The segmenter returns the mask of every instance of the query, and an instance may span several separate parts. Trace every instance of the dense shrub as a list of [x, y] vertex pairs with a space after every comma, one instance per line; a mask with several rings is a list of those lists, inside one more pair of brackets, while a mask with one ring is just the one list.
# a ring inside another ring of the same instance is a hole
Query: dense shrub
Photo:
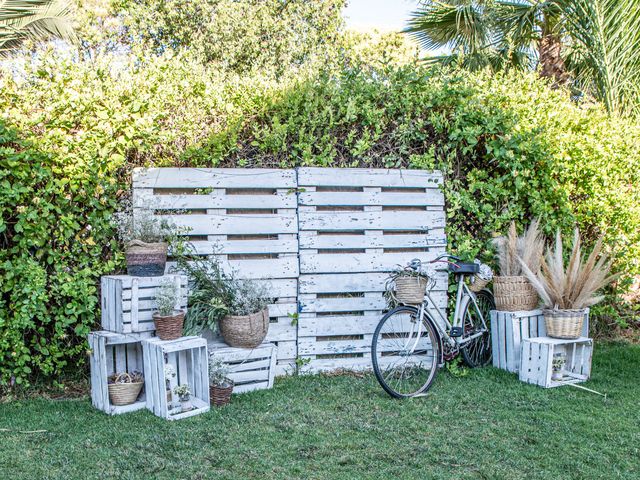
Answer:
[[412, 65], [398, 67], [398, 57], [372, 67], [371, 52], [350, 50], [322, 71], [274, 80], [255, 77], [237, 77], [180, 56], [164, 56], [141, 62], [121, 55], [99, 56], [89, 62], [44, 52], [24, 67], [0, 71], [0, 115], [30, 141], [33, 147], [18, 142], [10, 131], [2, 130], [2, 227], [0, 326], [0, 383], [38, 373], [56, 376], [70, 361], [82, 360], [83, 336], [98, 320], [97, 277], [120, 266], [122, 258], [108, 221], [117, 197], [128, 190], [130, 167], [144, 164], [194, 166], [263, 166], [288, 167], [297, 165], [438, 168], [445, 170], [450, 249], [463, 255], [489, 257], [489, 240], [513, 219], [523, 224], [532, 216], [542, 216], [548, 233], [558, 226], [568, 231], [576, 221], [591, 241], [601, 232], [618, 255], [617, 268], [630, 273], [640, 273], [640, 142], [638, 126], [616, 118], [609, 118], [599, 106], [573, 104], [566, 91], [550, 89], [533, 75], [507, 74], [496, 76], [428, 70]]

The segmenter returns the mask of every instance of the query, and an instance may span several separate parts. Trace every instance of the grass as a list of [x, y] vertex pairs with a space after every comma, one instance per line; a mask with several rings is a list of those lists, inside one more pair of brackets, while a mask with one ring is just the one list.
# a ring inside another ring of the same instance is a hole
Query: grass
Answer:
[[640, 347], [616, 344], [596, 347], [593, 378], [586, 386], [607, 393], [607, 399], [569, 387], [548, 390], [520, 383], [514, 375], [491, 368], [475, 370], [461, 378], [442, 371], [428, 397], [399, 402], [384, 395], [372, 377], [328, 376], [292, 377], [278, 381], [274, 389], [235, 397], [231, 405], [204, 415], [177, 422], [162, 421], [146, 410], [113, 418], [93, 409], [88, 400], [19, 400], [0, 406], [0, 476], [13, 479], [133, 478], [184, 479], [403, 479], [460, 478], [535, 479], [640, 478], [640, 432], [639, 397]]

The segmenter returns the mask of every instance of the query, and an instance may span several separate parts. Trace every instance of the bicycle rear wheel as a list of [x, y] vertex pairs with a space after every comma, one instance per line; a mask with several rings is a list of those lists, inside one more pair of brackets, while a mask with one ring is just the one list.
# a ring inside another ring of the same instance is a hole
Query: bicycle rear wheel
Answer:
[[394, 397], [399, 398], [411, 397], [426, 392], [431, 385], [436, 375], [439, 364], [440, 352], [439, 340], [434, 326], [426, 316], [420, 319], [418, 309], [414, 307], [400, 306], [387, 313], [380, 321], [375, 331], [372, 343], [372, 357], [373, 369], [377, 379], [385, 391]]
[[472, 368], [485, 366], [491, 362], [492, 358], [491, 343], [490, 320], [490, 311], [495, 309], [495, 302], [492, 294], [486, 289], [476, 293], [477, 311], [475, 306], [472, 301], [467, 302], [463, 316], [464, 322], [464, 335], [467, 336], [480, 331], [486, 323], [487, 330], [482, 334], [464, 345], [460, 348], [465, 363]]

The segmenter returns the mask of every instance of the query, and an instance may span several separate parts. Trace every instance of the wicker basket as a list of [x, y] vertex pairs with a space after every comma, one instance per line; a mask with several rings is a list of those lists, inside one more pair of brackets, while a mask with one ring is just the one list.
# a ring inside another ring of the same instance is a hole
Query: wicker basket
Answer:
[[269, 326], [269, 322], [268, 309], [266, 308], [261, 311], [249, 315], [237, 316], [230, 315], [223, 318], [220, 322], [220, 332], [225, 342], [232, 347], [249, 348], [254, 348], [262, 343], [267, 334]]
[[486, 280], [479, 277], [478, 275], [474, 275], [473, 280], [473, 282], [470, 282], [468, 286], [471, 291], [476, 293], [479, 292], [487, 286], [490, 280]]
[[[144, 382], [136, 382], [134, 383], [114, 383], [108, 385], [108, 391], [111, 404], [115, 406], [122, 406], [134, 403], [139, 395], [144, 384]], [[119, 375], [116, 379], [117, 382], [122, 376], [126, 376], [130, 378], [129, 374], [124, 373]]]
[[153, 318], [155, 325], [157, 336], [162, 340], [172, 340], [182, 337], [184, 318], [185, 315], [183, 311], [178, 311], [171, 315], [162, 316], [157, 312], [153, 314]]
[[539, 303], [539, 298], [537, 292], [525, 276], [496, 276], [493, 280], [493, 289], [497, 310], [510, 312], [517, 311], [527, 311], [535, 309]]
[[424, 301], [425, 293], [426, 293], [427, 279], [420, 276], [400, 276], [395, 279], [395, 295], [398, 302], [404, 304], [420, 304]]
[[216, 406], [223, 406], [229, 404], [234, 385], [233, 381], [227, 379], [229, 384], [225, 387], [214, 385], [209, 386], [210, 402]]
[[580, 337], [582, 331], [585, 314], [585, 309], [575, 310], [569, 310], [543, 309], [546, 330], [549, 337], [565, 339], [576, 339]]
[[125, 252], [128, 274], [132, 276], [148, 277], [149, 276], [160, 276], [164, 275], [167, 257], [168, 243], [148, 243], [137, 240], [133, 240], [127, 247]]

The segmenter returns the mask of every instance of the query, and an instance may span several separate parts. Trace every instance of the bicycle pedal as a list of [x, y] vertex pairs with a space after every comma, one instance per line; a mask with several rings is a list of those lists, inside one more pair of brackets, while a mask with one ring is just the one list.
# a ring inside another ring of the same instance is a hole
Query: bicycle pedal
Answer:
[[449, 332], [449, 336], [454, 338], [463, 336], [464, 332], [463, 327], [451, 327], [451, 328]]

